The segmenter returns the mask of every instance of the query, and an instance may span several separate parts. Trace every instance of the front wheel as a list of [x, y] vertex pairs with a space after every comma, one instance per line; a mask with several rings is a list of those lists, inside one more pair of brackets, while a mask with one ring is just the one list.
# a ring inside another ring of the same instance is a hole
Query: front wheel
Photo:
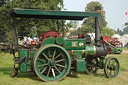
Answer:
[[114, 57], [108, 57], [105, 62], [104, 72], [105, 72], [106, 77], [110, 78], [114, 78], [118, 75], [120, 66], [119, 65], [119, 61]]
[[62, 47], [58, 45], [50, 44], [48, 45], [46, 45], [40, 48], [36, 53], [34, 59], [34, 68], [35, 72], [40, 79], [44, 81], [58, 81], [63, 79], [69, 72], [71, 65], [71, 60], [69, 55], [67, 51]]

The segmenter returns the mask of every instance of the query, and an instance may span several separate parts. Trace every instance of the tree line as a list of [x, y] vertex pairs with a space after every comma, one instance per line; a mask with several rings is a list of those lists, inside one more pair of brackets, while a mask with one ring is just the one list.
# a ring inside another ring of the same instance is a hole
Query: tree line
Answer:
[[[10, 15], [10, 10], [13, 8], [30, 9], [50, 10], [62, 10], [63, 7], [64, 9], [64, 5], [63, 0], [0, 0], [0, 34], [7, 38], [5, 39], [9, 41], [11, 40], [12, 21], [12, 17]], [[17, 18], [16, 24], [18, 32], [19, 38], [21, 38], [21, 39], [25, 36], [30, 36], [30, 37], [34, 36], [38, 36], [41, 32], [45, 32], [51, 30], [56, 30], [60, 32], [61, 34], [62, 30], [62, 29], [57, 30], [59, 29], [57, 28], [62, 28], [62, 24], [66, 28], [65, 30], [67, 33], [72, 25], [69, 23], [65, 24], [66, 21], [64, 21], [64, 23], [61, 22], [61, 20], [56, 21], [58, 20], [46, 19], [36, 19], [30, 18], [32, 19], [21, 18]], [[114, 34], [111, 28], [107, 27], [107, 21], [105, 19], [105, 10], [103, 8], [102, 4], [101, 4], [98, 2], [92, 2], [88, 3], [85, 9], [86, 12], [94, 12], [96, 6], [100, 6], [102, 11], [101, 16], [101, 31], [102, 35], [111, 37]], [[94, 19], [93, 17], [89, 17], [91, 18], [84, 19], [82, 26], [76, 31], [73, 33], [78, 32], [82, 32], [83, 30], [84, 29], [91, 30], [89, 31], [94, 32], [95, 24]]]
[[[10, 12], [12, 8], [30, 9], [34, 9], [47, 10], [60, 10], [62, 9], [64, 5], [63, 4], [63, 0], [1, 0], [0, 3], [0, 33], [3, 35], [5, 35], [6, 39], [9, 40], [11, 39], [12, 21], [12, 17], [10, 16]], [[38, 36], [41, 32], [45, 32], [52, 29], [53, 30], [57, 30], [57, 24], [59, 24], [58, 26], [62, 27], [62, 23], [59, 19], [58, 23], [57, 20], [52, 20], [48, 19], [50, 20], [42, 19], [36, 19], [30, 18], [32, 19], [22, 18], [17, 18], [16, 24], [18, 32], [19, 37], [22, 38], [25, 36], [29, 36], [31, 37], [36, 35], [34, 34], [38, 34]]]
[[[91, 2], [86, 5], [85, 10], [87, 12], [95, 12], [95, 7], [98, 6], [100, 7], [102, 12], [101, 13], [101, 34], [104, 36], [109, 36], [111, 38], [114, 34], [113, 29], [108, 27], [107, 26], [107, 22], [105, 18], [105, 11], [102, 5], [101, 3], [100, 5], [100, 3], [96, 1], [97, 2]], [[73, 31], [73, 34], [77, 34], [79, 32], [83, 32], [81, 31], [85, 30], [90, 33], [95, 32], [95, 18], [94, 17], [90, 17], [86, 19], [84, 19], [84, 20], [81, 27], [76, 31]]]

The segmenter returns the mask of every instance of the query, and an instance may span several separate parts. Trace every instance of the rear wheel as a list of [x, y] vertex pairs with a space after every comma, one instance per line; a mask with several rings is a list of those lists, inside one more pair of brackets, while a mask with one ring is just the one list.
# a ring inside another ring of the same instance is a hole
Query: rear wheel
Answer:
[[67, 51], [62, 47], [58, 45], [50, 44], [42, 47], [36, 52], [34, 60], [34, 68], [35, 72], [40, 79], [44, 81], [58, 81], [63, 79], [69, 72], [71, 65], [71, 60], [69, 55]]
[[104, 72], [105, 72], [106, 77], [111, 78], [113, 78], [117, 76], [118, 75], [120, 66], [119, 65], [119, 61], [114, 57], [108, 57], [105, 62]]

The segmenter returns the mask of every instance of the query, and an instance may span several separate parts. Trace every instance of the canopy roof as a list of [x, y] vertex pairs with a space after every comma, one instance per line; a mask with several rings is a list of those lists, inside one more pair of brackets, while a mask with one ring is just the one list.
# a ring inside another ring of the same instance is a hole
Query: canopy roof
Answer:
[[51, 19], [58, 19], [73, 20], [82, 20], [87, 17], [96, 17], [100, 16], [100, 13], [94, 12], [82, 12], [68, 11], [52, 11], [54, 10], [50, 11], [43, 10], [31, 9], [19, 9], [15, 8], [11, 10], [11, 15], [13, 15], [14, 13], [15, 17], [19, 17], [32, 18], [36, 18]]

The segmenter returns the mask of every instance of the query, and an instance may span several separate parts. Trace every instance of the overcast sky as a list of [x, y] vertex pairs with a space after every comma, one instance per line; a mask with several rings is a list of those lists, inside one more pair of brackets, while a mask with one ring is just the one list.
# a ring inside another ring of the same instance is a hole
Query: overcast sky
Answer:
[[[126, 11], [127, 13], [128, 11], [128, 0], [64, 0], [64, 8], [65, 8], [69, 11], [85, 11], [86, 4], [87, 4], [92, 1], [99, 1], [102, 5], [103, 6], [106, 13], [105, 12], [106, 20], [108, 23], [108, 27], [109, 27], [116, 30], [119, 28], [121, 29], [122, 25], [124, 21]], [[127, 23], [128, 21], [128, 16], [126, 19]]]

